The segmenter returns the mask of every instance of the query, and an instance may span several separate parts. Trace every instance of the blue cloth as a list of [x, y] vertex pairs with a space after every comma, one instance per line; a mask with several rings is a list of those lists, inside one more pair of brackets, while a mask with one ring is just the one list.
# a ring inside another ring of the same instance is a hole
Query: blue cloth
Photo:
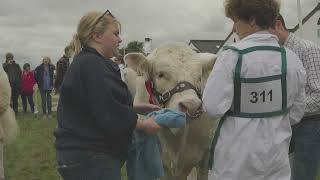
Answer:
[[[155, 135], [147, 135], [141, 131], [135, 131], [135, 141], [133, 147], [129, 153], [129, 157], [127, 161], [128, 180], [154, 180], [164, 176], [164, 171], [162, 162], [161, 157], [161, 148], [159, 138]], [[175, 109], [166, 108], [158, 111], [153, 112], [148, 114], [145, 118], [146, 119], [154, 115], [156, 121], [159, 125], [163, 127], [174, 128], [179, 128], [183, 127], [186, 123], [186, 117], [184, 113], [176, 111]]]

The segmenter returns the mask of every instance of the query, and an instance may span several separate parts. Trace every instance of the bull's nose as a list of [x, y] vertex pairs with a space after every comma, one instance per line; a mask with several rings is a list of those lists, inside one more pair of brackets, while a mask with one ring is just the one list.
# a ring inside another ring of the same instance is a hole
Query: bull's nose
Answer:
[[178, 104], [180, 111], [184, 112], [188, 112], [191, 113], [195, 112], [200, 108], [201, 108], [202, 103], [200, 99], [187, 99], [180, 101]]

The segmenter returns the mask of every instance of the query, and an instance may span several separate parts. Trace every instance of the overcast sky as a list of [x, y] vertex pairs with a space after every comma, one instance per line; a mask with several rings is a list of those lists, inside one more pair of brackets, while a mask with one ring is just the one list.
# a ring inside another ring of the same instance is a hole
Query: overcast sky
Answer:
[[[13, 52], [17, 61], [21, 63], [30, 62], [33, 66], [39, 64], [43, 56], [49, 56], [54, 63], [61, 57], [64, 48], [70, 41], [76, 30], [77, 24], [82, 15], [87, 12], [95, 10], [103, 12], [108, 9], [119, 19], [122, 25], [122, 30], [123, 46], [133, 40], [143, 41], [145, 37], [149, 37], [153, 39], [153, 47], [157, 46], [161, 43], [167, 41], [178, 41], [187, 42], [191, 39], [225, 39], [231, 30], [233, 22], [224, 16], [223, 4], [223, 0], [26, 0], [1, 0], [0, 11], [0, 62], [4, 62], [4, 54], [9, 51]], [[286, 20], [288, 28], [292, 28], [297, 22], [297, 15], [296, 0], [282, 0], [281, 12]], [[302, 12], [304, 16], [312, 10], [320, 0], [301, 0], [302, 8]]]

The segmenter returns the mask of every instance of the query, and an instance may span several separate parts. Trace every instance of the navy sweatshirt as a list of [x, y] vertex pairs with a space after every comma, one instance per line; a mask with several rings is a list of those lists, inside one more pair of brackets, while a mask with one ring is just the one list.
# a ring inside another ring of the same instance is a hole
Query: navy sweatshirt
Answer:
[[106, 59], [93, 48], [85, 47], [79, 54], [75, 56], [65, 76], [61, 89], [57, 115], [58, 124], [54, 134], [56, 138], [55, 146], [57, 150], [68, 150], [72, 149], [77, 150], [86, 150], [107, 153], [123, 160], [127, 158], [127, 154], [130, 146], [133, 132], [137, 122], [137, 115], [134, 111], [132, 105], [133, 103], [132, 98], [126, 85], [121, 79], [119, 67], [113, 61]]

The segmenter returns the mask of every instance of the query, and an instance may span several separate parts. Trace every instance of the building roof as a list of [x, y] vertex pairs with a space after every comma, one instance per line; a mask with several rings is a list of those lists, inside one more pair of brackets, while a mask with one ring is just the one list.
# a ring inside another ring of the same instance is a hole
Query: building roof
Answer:
[[218, 51], [222, 42], [224, 41], [222, 40], [190, 40], [189, 45], [191, 44], [196, 48], [197, 48], [198, 51], [203, 53], [204, 52], [212, 53], [216, 54]]
[[[308, 14], [307, 15], [304, 19], [303, 17], [302, 24], [305, 24], [319, 9], [320, 11], [320, 3], [318, 3], [316, 7]], [[294, 28], [290, 29], [288, 30], [293, 33], [297, 31], [299, 27], [299, 24], [297, 24]], [[319, 18], [318, 22], [319, 24], [319, 20], [320, 20]]]
[[234, 33], [232, 30], [228, 35], [226, 39], [222, 41], [218, 50], [217, 51], [218, 53], [219, 51], [229, 39], [232, 35]]

